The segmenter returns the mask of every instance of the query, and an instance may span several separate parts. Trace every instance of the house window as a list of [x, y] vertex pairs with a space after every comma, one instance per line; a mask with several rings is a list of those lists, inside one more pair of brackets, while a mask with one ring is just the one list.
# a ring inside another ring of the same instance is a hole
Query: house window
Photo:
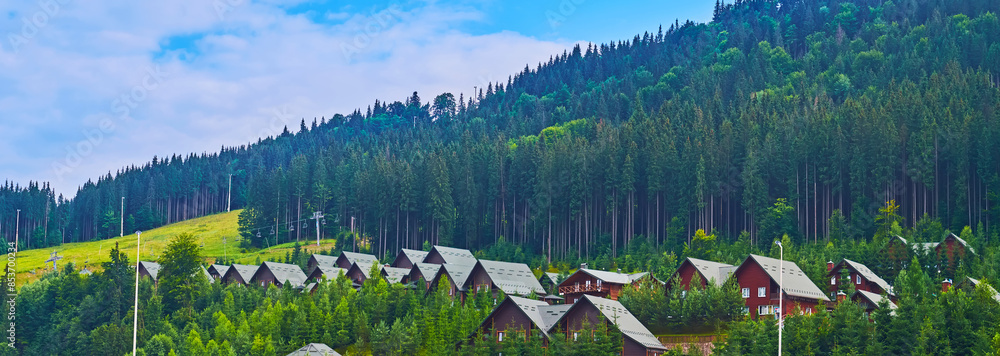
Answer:
[[742, 298], [747, 299], [745, 298], [749, 298], [750, 294], [749, 288], [742, 288]]
[[596, 283], [597, 287], [600, 288], [602, 284], [602, 281], [601, 280], [597, 280]]
[[743, 314], [749, 314], [750, 312], [750, 311], [749, 307], [743, 307], [742, 310]]
[[502, 342], [504, 337], [504, 332], [498, 332], [498, 342]]
[[759, 287], [758, 290], [758, 297], [766, 297], [766, 287]]
[[856, 284], [861, 284], [861, 278], [860, 274], [858, 275], [856, 275]]
[[588, 280], [584, 283], [586, 283], [586, 287], [589, 288], [591, 286], [591, 282], [592, 281]]
[[812, 308], [806, 308], [806, 314], [811, 314], [813, 313]]
[[769, 315], [774, 313], [774, 306], [770, 305], [762, 305], [758, 307], [758, 315]]
[[834, 276], [835, 277], [831, 277], [830, 284], [831, 285], [836, 285], [836, 277]]
[[449, 296], [454, 296], [454, 288], [450, 288], [449, 291]]
[[574, 332], [573, 335], [573, 341], [577, 341], [578, 339], [579, 334], [578, 332]]
[[681, 296], [682, 298], [686, 298], [686, 292], [687, 292], [686, 290], [682, 290], [681, 292]]

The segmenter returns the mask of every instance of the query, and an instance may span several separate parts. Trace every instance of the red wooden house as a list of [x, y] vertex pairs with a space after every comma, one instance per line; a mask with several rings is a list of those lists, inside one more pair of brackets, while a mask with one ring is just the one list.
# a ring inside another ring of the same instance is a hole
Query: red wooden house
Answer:
[[851, 295], [851, 300], [860, 306], [865, 309], [866, 314], [869, 314], [879, 308], [880, 304], [885, 300], [890, 310], [894, 310], [897, 308], [896, 304], [887, 298], [884, 298], [883, 295], [863, 290], [859, 290]]
[[[795, 263], [790, 261], [784, 261], [782, 271], [780, 260], [756, 255], [750, 255], [736, 270], [733, 275], [741, 289], [741, 294], [745, 302], [747, 312], [754, 317], [771, 316], [775, 317], [779, 312], [783, 315], [789, 315], [798, 308], [804, 313], [810, 314], [817, 310], [820, 304], [829, 300], [821, 289], [815, 285]], [[783, 279], [783, 293], [784, 297], [783, 310], [779, 310], [779, 298], [782, 294], [779, 288], [779, 279]]]
[[458, 295], [464, 299], [464, 295], [463, 293], [467, 291], [464, 286], [474, 266], [457, 264], [443, 264], [438, 273], [429, 285], [427, 293], [434, 291], [444, 277], [448, 280], [448, 296], [454, 296]]
[[442, 266], [438, 264], [434, 264], [418, 262], [411, 268], [407, 279], [410, 282], [417, 282], [423, 279], [424, 285], [418, 287], [426, 290], [430, 288], [431, 284], [436, 278]]
[[206, 270], [209, 274], [214, 280], [218, 280], [222, 278], [231, 266], [213, 264]]
[[336, 267], [324, 266], [321, 265], [314, 268], [311, 273], [307, 274], [307, 280], [318, 281], [324, 279], [331, 280], [335, 280], [341, 274], [346, 275], [347, 270]]
[[400, 250], [400, 251], [395, 258], [391, 264], [390, 262], [390, 267], [405, 268], [412, 268], [413, 264], [421, 262], [425, 259], [428, 254], [428, 252], [416, 250], [406, 249], [405, 248]]
[[622, 355], [644, 355], [651, 356], [664, 354], [667, 349], [641, 322], [617, 301], [583, 294], [551, 327], [550, 332], [560, 331], [565, 332], [567, 342], [572, 342], [581, 337], [592, 337], [584, 334], [584, 324], [590, 325], [592, 329], [602, 321], [614, 326], [621, 331], [623, 338], [623, 348]]
[[671, 289], [675, 279], [679, 279], [681, 287], [685, 290], [689, 290], [691, 281], [697, 276], [702, 288], [706, 287], [710, 283], [720, 286], [726, 282], [735, 270], [737, 266], [688, 257], [681, 264], [672, 276], [665, 282], [667, 290]]
[[154, 262], [146, 261], [139, 261], [137, 265], [138, 272], [139, 276], [149, 277], [155, 282], [158, 277], [158, 273], [161, 267], [158, 263]]
[[645, 272], [632, 274], [627, 274], [580, 268], [560, 284], [558, 288], [559, 293], [565, 297], [566, 304], [572, 304], [584, 295], [588, 295], [617, 300], [623, 287], [627, 285], [636, 285], [645, 280], [655, 281], [655, 278]]
[[835, 265], [829, 261], [827, 265], [829, 284], [828, 289], [830, 297], [835, 297], [837, 292], [847, 290], [846, 285], [853, 285], [855, 290], [861, 290], [873, 293], [878, 295], [885, 294], [890, 294], [890, 285], [872, 271], [866, 265], [850, 260], [844, 259]]
[[378, 259], [373, 255], [369, 254], [357, 253], [344, 251], [335, 259], [335, 266], [341, 268], [346, 269], [350, 269], [355, 262], [359, 262], [370, 265], [373, 264], [378, 264]]
[[249, 265], [233, 264], [221, 278], [222, 282], [227, 283], [247, 284], [252, 278], [259, 266]]
[[367, 279], [371, 277], [370, 273], [373, 267], [378, 266], [376, 263], [370, 263], [369, 261], [359, 260], [352, 263], [352, 264], [345, 274], [353, 282], [355, 287], [361, 287]]

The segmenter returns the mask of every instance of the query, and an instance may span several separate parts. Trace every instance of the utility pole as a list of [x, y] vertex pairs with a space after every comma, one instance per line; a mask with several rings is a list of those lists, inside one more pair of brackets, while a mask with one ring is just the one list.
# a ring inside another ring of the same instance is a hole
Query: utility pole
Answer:
[[121, 200], [121, 220], [120, 233], [120, 237], [124, 237], [123, 236], [124, 227], [123, 229], [124, 223], [124, 197], [122, 197]]
[[319, 247], [320, 245], [320, 219], [324, 218], [324, 217], [320, 211], [316, 211], [311, 218], [316, 220], [316, 229], [317, 239], [316, 246]]
[[229, 174], [229, 185], [227, 197], [227, 212], [231, 212], [231, 194], [232, 178], [233, 174]]
[[137, 249], [135, 279], [135, 299], [134, 303], [133, 340], [133, 348], [132, 355], [135, 355], [136, 351], [137, 329], [138, 307], [138, 289], [139, 273], [138, 266], [140, 254], [141, 238], [141, 231], [136, 231], [137, 239]]

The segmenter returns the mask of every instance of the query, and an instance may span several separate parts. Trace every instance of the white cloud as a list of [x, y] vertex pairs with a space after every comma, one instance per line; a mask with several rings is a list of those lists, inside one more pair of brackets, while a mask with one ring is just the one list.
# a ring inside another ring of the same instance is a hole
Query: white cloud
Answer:
[[[17, 53], [4, 41], [0, 58], [0, 131], [12, 139], [0, 141], [0, 176], [25, 184], [28, 180], [51, 181], [58, 192], [71, 196], [80, 184], [128, 165], [141, 165], [156, 155], [216, 152], [221, 146], [239, 145], [276, 132], [270, 127], [277, 122], [296, 129], [300, 120], [354, 111], [379, 100], [402, 100], [417, 90], [426, 101], [443, 92], [466, 93], [488, 81], [506, 81], [506, 77], [562, 51], [572, 44], [541, 41], [512, 32], [472, 35], [454, 30], [464, 23], [483, 20], [483, 14], [468, 8], [452, 8], [434, 4], [373, 14], [370, 10], [326, 14], [327, 19], [341, 21], [334, 25], [313, 23], [301, 15], [288, 15], [276, 5], [252, 3], [226, 8], [221, 17], [210, 1], [193, 0], [181, 2], [69, 2]], [[165, 53], [161, 48], [173, 36], [192, 36], [193, 46]], [[22, 5], [20, 9], [4, 9], [0, 4], [0, 12], [15, 13], [15, 18], [32, 15], [39, 8]], [[146, 78], [155, 67], [168, 74], [153, 87]], [[15, 33], [21, 29], [10, 25], [0, 28], [1, 33]], [[53, 163], [72, 168], [57, 175]], [[114, 128], [101, 131], [102, 119]], [[120, 116], [124, 106], [129, 108], [127, 118]], [[135, 106], [130, 107], [121, 101], [123, 96]]]

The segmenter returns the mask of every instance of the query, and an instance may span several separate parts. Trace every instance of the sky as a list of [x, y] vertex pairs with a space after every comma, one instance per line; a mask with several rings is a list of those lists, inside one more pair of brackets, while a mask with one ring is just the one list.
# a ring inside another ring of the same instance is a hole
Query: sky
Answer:
[[155, 157], [208, 153], [279, 134], [286, 125], [295, 132], [300, 121], [349, 113], [376, 101], [403, 101], [416, 90], [426, 102], [441, 93], [468, 94], [487, 83], [505, 80], [528, 65], [532, 67], [579, 44], [627, 40], [646, 31], [653, 33], [675, 21], [709, 22], [714, 4], [713, 0], [606, 1], [584, 0], [385, 1], [217, 0], [125, 1], [33, 0], [0, 2], [0, 150], [0, 179], [25, 186], [29, 181], [50, 183], [57, 193], [71, 198], [83, 183], [131, 165], [141, 166]]

